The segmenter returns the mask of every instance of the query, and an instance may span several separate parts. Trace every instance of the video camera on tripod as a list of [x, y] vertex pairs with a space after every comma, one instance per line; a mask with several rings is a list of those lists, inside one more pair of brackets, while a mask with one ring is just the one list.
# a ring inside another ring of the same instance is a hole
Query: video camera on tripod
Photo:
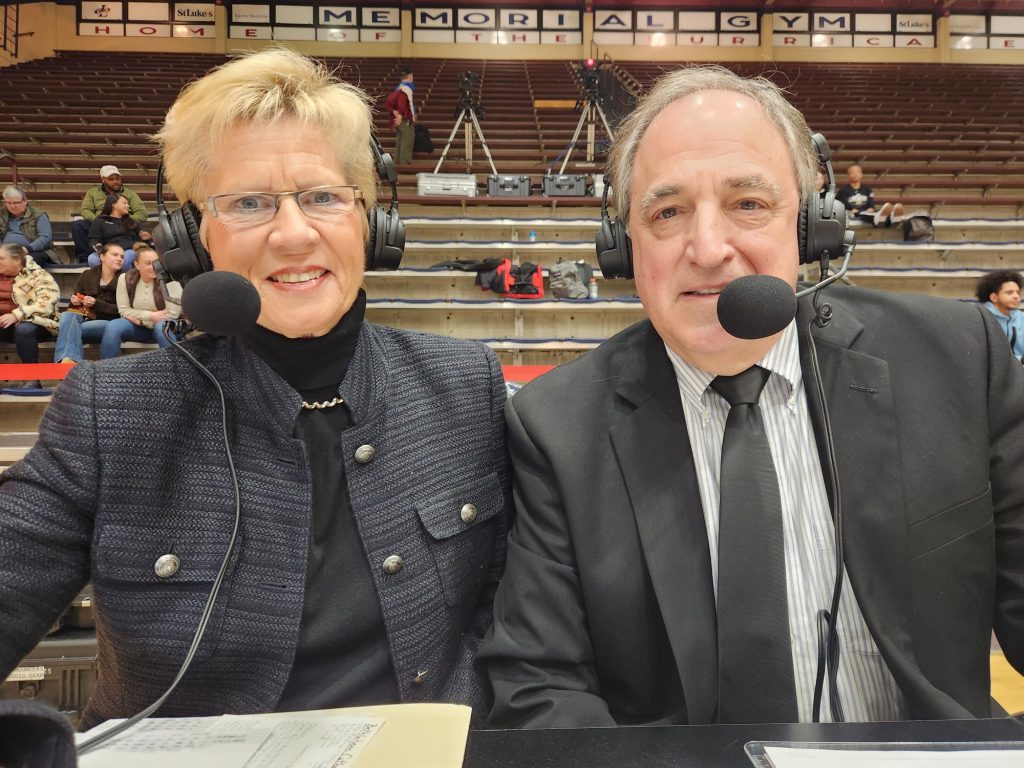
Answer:
[[474, 113], [479, 118], [485, 118], [485, 112], [484, 107], [480, 104], [479, 95], [478, 97], [480, 77], [476, 72], [471, 71], [467, 71], [460, 74], [459, 78], [460, 96], [460, 100], [455, 109], [456, 116], [465, 109]]
[[601, 100], [600, 85], [600, 71], [602, 62], [583, 62], [578, 68], [577, 72], [582, 88], [585, 97], [578, 102], [577, 107], [581, 106], [586, 101], [597, 102]]

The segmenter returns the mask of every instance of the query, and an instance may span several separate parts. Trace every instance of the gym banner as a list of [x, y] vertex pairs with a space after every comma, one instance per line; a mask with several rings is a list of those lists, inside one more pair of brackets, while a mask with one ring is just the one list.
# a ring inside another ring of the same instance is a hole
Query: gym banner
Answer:
[[950, 45], [953, 49], [964, 50], [982, 49], [1001, 50], [1024, 50], [1024, 16], [992, 16], [961, 14], [950, 14]]
[[373, 42], [388, 43], [401, 42], [401, 17], [399, 7], [369, 7], [353, 5], [315, 4], [301, 5], [228, 3], [228, 37], [236, 39], [264, 39], [339, 42]]
[[702, 11], [634, 10], [594, 10], [594, 42], [600, 45], [708, 47], [747, 47], [760, 45], [759, 11]]
[[559, 9], [471, 8], [431, 8], [417, 7], [413, 12], [413, 43], [495, 44], [504, 45], [531, 44], [560, 45], [582, 45], [582, 20], [580, 11]]
[[82, 1], [78, 7], [78, 35], [93, 37], [101, 36], [118, 37], [172, 37], [215, 38], [215, 3], [183, 3], [96, 1]]
[[806, 47], [837, 48], [935, 48], [934, 19], [931, 14], [891, 13], [814, 12], [809, 13], [779, 11], [773, 14], [773, 45], [777, 48]]

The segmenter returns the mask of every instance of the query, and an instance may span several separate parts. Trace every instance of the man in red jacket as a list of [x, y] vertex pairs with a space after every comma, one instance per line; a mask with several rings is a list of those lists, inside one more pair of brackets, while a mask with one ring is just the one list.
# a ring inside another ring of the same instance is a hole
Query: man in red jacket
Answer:
[[414, 74], [408, 69], [404, 69], [402, 73], [402, 80], [391, 94], [386, 98], [385, 103], [389, 113], [389, 126], [395, 129], [397, 141], [396, 160], [397, 164], [410, 164], [412, 160], [413, 147], [415, 136], [414, 124], [415, 120], [415, 109], [413, 101], [414, 83]]

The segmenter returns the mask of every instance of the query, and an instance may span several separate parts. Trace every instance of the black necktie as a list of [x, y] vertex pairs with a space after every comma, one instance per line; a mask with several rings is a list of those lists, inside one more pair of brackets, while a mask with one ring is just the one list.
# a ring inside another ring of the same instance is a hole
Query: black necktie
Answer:
[[756, 365], [737, 375], [716, 377], [710, 386], [730, 404], [722, 445], [718, 561], [719, 721], [728, 723], [795, 722], [797, 717], [787, 598], [784, 539], [778, 481], [758, 401], [771, 372]]

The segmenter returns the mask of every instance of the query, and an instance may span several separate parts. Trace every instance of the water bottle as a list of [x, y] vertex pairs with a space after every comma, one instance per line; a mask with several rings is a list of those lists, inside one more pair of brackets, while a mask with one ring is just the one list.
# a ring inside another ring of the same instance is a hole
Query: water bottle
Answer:
[[537, 238], [537, 234], [535, 230], [531, 230], [528, 236], [529, 242], [536, 242]]
[[589, 281], [588, 290], [589, 295], [589, 299], [594, 300], [598, 299], [598, 286], [596, 277], [592, 276]]

